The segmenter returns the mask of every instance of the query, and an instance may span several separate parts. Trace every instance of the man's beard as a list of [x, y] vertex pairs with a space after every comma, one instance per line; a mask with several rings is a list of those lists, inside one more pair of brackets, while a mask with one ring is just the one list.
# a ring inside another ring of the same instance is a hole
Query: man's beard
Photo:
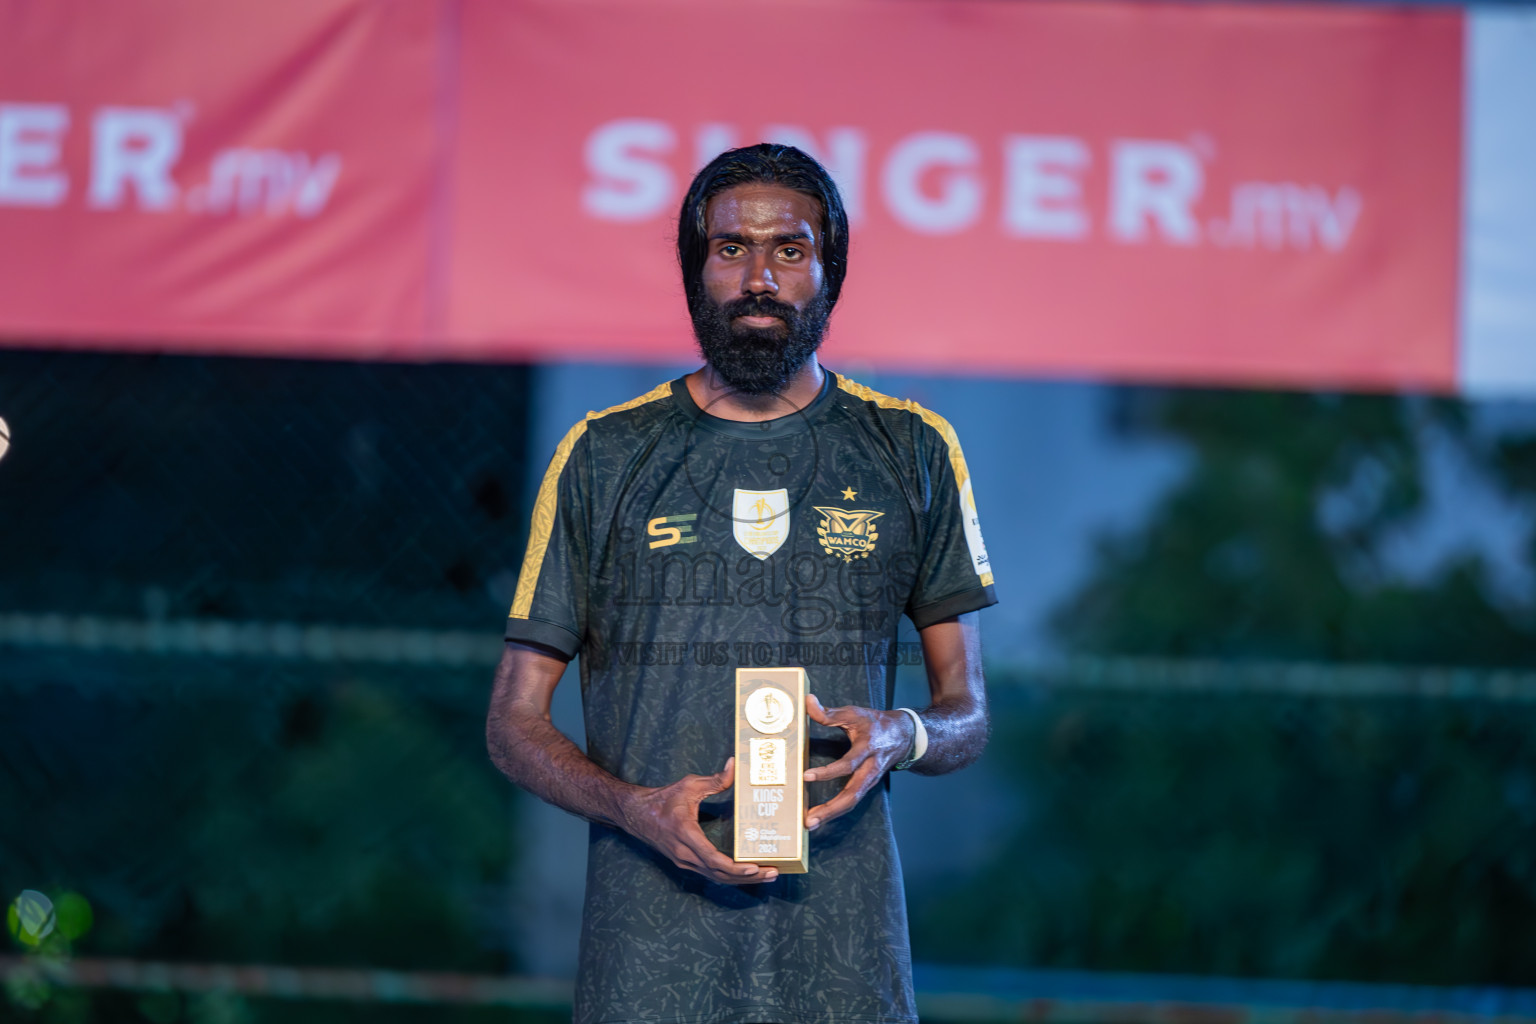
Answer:
[[[703, 357], [729, 387], [749, 395], [779, 394], [821, 346], [831, 308], [821, 291], [801, 310], [767, 296], [743, 297], [718, 305], [706, 296], [697, 303], [692, 317], [695, 334]], [[758, 329], [732, 323], [739, 316], [770, 316], [780, 317], [782, 324]]]

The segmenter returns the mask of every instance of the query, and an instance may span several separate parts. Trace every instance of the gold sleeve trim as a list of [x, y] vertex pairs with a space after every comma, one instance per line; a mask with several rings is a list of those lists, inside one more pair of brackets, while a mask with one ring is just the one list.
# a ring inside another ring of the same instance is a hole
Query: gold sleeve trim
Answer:
[[[915, 401], [900, 399], [881, 393], [838, 374], [837, 382], [840, 389], [861, 400], [871, 402], [880, 408], [902, 410], [919, 416], [923, 422], [937, 431], [946, 444], [953, 473], [956, 479], [957, 499], [963, 501], [966, 486], [970, 479], [969, 472], [958, 437], [950, 423], [943, 417], [925, 408]], [[981, 585], [990, 586], [994, 584], [993, 574], [990, 570], [979, 574]]]
[[669, 397], [672, 392], [669, 380], [639, 397], [600, 411], [592, 411], [571, 427], [557, 447], [541, 482], [532, 515], [529, 539], [509, 617], [524, 619], [529, 617], [540, 573], [555, 523], [560, 477], [576, 444], [595, 420]]

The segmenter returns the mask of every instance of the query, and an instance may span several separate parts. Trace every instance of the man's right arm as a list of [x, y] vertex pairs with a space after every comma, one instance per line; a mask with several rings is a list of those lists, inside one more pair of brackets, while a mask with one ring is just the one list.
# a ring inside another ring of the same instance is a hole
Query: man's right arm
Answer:
[[668, 786], [651, 789], [624, 782], [595, 764], [567, 737], [553, 726], [550, 711], [552, 697], [568, 662], [540, 647], [507, 641], [496, 675], [487, 724], [487, 740], [491, 759], [508, 778], [537, 797], [588, 820], [621, 829], [649, 844], [678, 865], [721, 883], [747, 884], [774, 880], [777, 869], [736, 863], [715, 848], [698, 826], [698, 807], [702, 799], [730, 788], [735, 773], [732, 761], [714, 775], [688, 775]]

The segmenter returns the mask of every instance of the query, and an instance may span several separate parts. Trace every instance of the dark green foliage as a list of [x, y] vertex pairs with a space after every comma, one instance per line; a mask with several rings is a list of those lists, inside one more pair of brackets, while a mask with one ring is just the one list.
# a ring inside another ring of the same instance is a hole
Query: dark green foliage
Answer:
[[[1425, 511], [1429, 445], [1454, 445], [1493, 484], [1496, 460], [1467, 434], [1467, 409], [1451, 403], [1399, 397], [1193, 391], [1128, 392], [1135, 436], [1173, 442], [1190, 455], [1190, 469], [1143, 524], [1121, 535], [1101, 539], [1094, 575], [1055, 615], [1058, 634], [1071, 649], [1081, 653], [1306, 661], [1369, 661], [1490, 666], [1536, 664], [1535, 595], [1526, 595], [1523, 609], [1512, 609], [1491, 600], [1482, 557], [1467, 554], [1438, 569], [1430, 580], [1404, 581], [1394, 570], [1388, 549]], [[1502, 458], [1511, 479], [1531, 472], [1522, 456], [1530, 442], [1506, 441]]]
[[1105, 694], [1044, 688], [1030, 701], [1025, 679], [999, 678], [998, 728], [987, 757], [988, 770], [1014, 779], [1027, 811], [994, 862], [966, 880], [918, 896], [913, 903], [915, 958], [949, 963], [1420, 983], [1531, 985], [1536, 976], [1536, 754], [1536, 706], [1442, 700], [1307, 698], [1225, 694]]
[[[1216, 686], [1182, 695], [1155, 688], [1104, 693], [994, 672], [997, 730], [985, 766], [1013, 780], [1025, 815], [999, 856], [976, 876], [916, 900], [914, 956], [949, 962], [1228, 975], [1456, 984], [1536, 985], [1536, 707], [1528, 702], [1352, 695], [1343, 683], [1329, 696], [1281, 697], [1279, 685]], [[1476, 411], [1456, 403], [1397, 397], [1191, 391], [1125, 391], [1121, 408], [1128, 435], [1177, 445], [1190, 457], [1186, 474], [1136, 528], [1102, 540], [1093, 574], [1054, 619], [1064, 647], [1079, 657], [1204, 659], [1262, 673], [1264, 663], [1433, 665], [1536, 668], [1536, 593], [1493, 596], [1487, 554], [1464, 550], [1418, 574], [1399, 571], [1392, 552], [1422, 516], [1457, 517], [1456, 494], [1430, 513], [1433, 448], [1454, 454], [1489, 490], [1528, 500], [1536, 491], [1536, 439], [1517, 430], [1473, 430]], [[1536, 527], [1527, 519], [1527, 551], [1536, 557]]]
[[446, 692], [433, 696], [341, 672], [300, 689], [257, 668], [242, 665], [267, 692], [256, 698], [228, 684], [235, 673], [214, 665], [204, 674], [203, 689], [142, 686], [127, 692], [93, 691], [58, 685], [9, 696], [0, 738], [9, 772], [0, 792], [0, 817], [28, 824], [11, 835], [0, 877], [7, 893], [27, 885], [86, 893], [94, 905], [97, 926], [86, 951], [145, 958], [492, 971], [506, 967], [506, 943], [497, 936], [509, 865], [511, 790], [481, 756], [481, 693], [450, 677], [436, 677]]

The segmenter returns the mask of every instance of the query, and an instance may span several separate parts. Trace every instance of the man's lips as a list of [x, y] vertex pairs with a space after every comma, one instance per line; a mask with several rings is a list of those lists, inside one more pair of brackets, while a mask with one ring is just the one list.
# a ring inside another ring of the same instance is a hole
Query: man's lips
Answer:
[[752, 327], [769, 327], [774, 326], [782, 322], [779, 317], [768, 315], [745, 315], [737, 318], [738, 321]]

